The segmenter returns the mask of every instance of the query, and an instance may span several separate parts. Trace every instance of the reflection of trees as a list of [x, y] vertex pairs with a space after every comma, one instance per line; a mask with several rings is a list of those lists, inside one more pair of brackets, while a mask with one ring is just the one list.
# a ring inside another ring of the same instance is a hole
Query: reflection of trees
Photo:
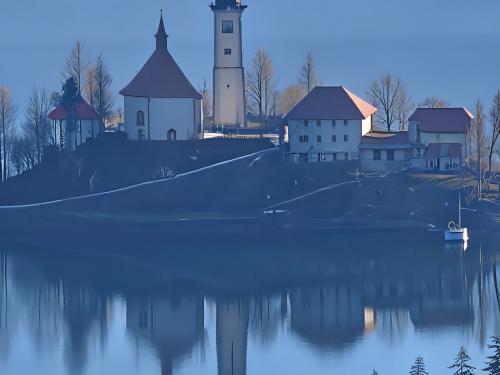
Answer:
[[409, 329], [409, 313], [407, 309], [399, 308], [389, 308], [387, 309], [377, 310], [377, 332], [388, 341], [389, 345], [394, 345], [403, 342]]
[[286, 315], [288, 307], [287, 296], [285, 293], [281, 295], [275, 296], [261, 295], [252, 299], [250, 306], [250, 322], [253, 333], [264, 343], [271, 343], [277, 336], [281, 323]]

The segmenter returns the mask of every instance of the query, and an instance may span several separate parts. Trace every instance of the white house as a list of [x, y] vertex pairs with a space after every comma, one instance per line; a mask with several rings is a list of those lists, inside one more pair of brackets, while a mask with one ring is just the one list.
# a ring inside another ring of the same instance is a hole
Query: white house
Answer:
[[412, 148], [409, 141], [408, 132], [404, 131], [398, 132], [383, 132], [373, 131], [364, 135], [360, 147], [360, 154], [362, 169], [366, 171], [377, 171], [381, 172], [402, 170], [410, 167], [410, 163], [412, 154]]
[[242, 24], [241, 20], [243, 12], [246, 8], [239, 0], [216, 0], [214, 5], [212, 2], [211, 8], [214, 14], [214, 59], [213, 80], [214, 84], [213, 97], [213, 105], [214, 121], [215, 125], [221, 125], [244, 126], [246, 121], [245, 87], [242, 46]]
[[124, 111], [125, 123], [124, 128], [129, 140], [193, 140], [203, 138], [202, 119], [202, 96], [192, 85], [183, 73], [167, 49], [167, 36], [164, 26], [163, 17], [161, 17], [156, 38], [156, 48], [152, 55], [136, 76], [120, 93], [124, 98]]
[[418, 108], [409, 119], [409, 141], [413, 148], [412, 162], [412, 166], [423, 169], [444, 171], [460, 169], [470, 156], [469, 132], [470, 124], [473, 116], [466, 108]]
[[378, 110], [343, 87], [316, 87], [285, 116], [285, 121], [288, 125], [289, 150], [288, 157], [289, 161], [330, 162], [337, 160], [357, 160], [360, 156], [359, 149], [363, 136], [372, 130], [372, 115]]

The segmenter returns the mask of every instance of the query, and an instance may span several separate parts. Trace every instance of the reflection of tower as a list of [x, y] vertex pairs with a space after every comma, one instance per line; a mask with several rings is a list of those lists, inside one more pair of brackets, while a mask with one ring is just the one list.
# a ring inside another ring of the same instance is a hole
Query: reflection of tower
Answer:
[[210, 6], [214, 13], [215, 23], [214, 69], [213, 78], [214, 91], [213, 95], [214, 121], [216, 125], [234, 125], [245, 126], [246, 120], [244, 70], [243, 66], [242, 45], [242, 27], [241, 20], [242, 14], [246, 7], [241, 4], [240, 0], [217, 0]]
[[161, 375], [169, 375], [173, 373], [174, 360], [190, 353], [194, 345], [202, 340], [204, 335], [204, 306], [202, 298], [158, 298], [151, 300], [127, 300], [127, 313], [126, 320], [127, 330], [134, 336], [145, 340], [154, 347], [158, 354], [161, 365]]
[[243, 301], [236, 301], [232, 302], [217, 302], [216, 324], [218, 369], [218, 375], [246, 375], [246, 365], [247, 345], [249, 312], [248, 303]]

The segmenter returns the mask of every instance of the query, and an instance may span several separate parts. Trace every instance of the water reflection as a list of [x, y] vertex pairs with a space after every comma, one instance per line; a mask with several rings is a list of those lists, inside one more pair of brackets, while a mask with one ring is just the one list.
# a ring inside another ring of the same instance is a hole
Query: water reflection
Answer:
[[154, 348], [161, 364], [161, 375], [170, 375], [174, 373], [174, 361], [179, 360], [190, 354], [194, 346], [202, 342], [204, 337], [204, 303], [202, 297], [170, 297], [166, 296], [146, 299], [132, 297], [127, 299], [126, 320], [127, 331], [137, 340], [142, 340]]
[[[0, 372], [10, 374], [17, 366], [9, 359], [17, 357], [13, 343], [23, 339], [29, 342], [35, 353], [29, 360], [34, 371], [41, 356], [52, 358], [54, 374], [61, 360], [66, 374], [98, 374], [101, 370], [90, 364], [120, 348], [109, 335], [116, 335], [115, 319], [125, 326], [128, 344], [138, 357], [147, 352], [155, 354], [157, 373], [172, 374], [209, 372], [221, 375], [246, 375], [250, 364], [261, 359], [249, 356], [249, 347], [272, 348], [278, 343], [298, 341], [319, 352], [349, 358], [352, 348], [365, 343], [368, 336], [375, 336], [393, 347], [404, 343], [411, 332], [444, 332], [448, 330], [473, 338], [478, 345], [484, 347], [489, 335], [498, 331], [500, 301], [496, 271], [497, 257], [491, 242], [474, 244], [465, 252], [434, 246], [432, 241], [409, 246], [396, 242], [391, 246], [373, 248], [373, 239], [343, 240], [341, 247], [335, 251], [323, 248], [305, 251], [299, 248], [270, 257], [268, 249], [253, 255], [227, 257], [227, 251], [214, 251], [212, 260], [195, 250], [181, 258], [157, 253], [151, 260], [111, 257], [106, 260], [83, 256], [57, 254], [49, 257], [29, 251], [0, 253]], [[204, 267], [190, 265], [195, 253], [205, 257]], [[137, 367], [130, 366], [128, 374], [141, 373]], [[124, 314], [115, 316], [124, 305]]]

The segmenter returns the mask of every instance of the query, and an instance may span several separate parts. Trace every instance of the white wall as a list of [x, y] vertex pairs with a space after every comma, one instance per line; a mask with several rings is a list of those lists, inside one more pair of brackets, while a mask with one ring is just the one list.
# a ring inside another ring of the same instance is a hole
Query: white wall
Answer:
[[[339, 159], [343, 159], [343, 153], [349, 153], [349, 159], [359, 159], [359, 148], [362, 137], [371, 127], [371, 120], [348, 120], [348, 125], [344, 126], [344, 120], [336, 120], [336, 125], [332, 126], [332, 120], [323, 120], [318, 128], [316, 120], [310, 120], [307, 128], [304, 124], [304, 121], [289, 121], [289, 127], [288, 125], [290, 153], [339, 153]], [[309, 135], [309, 143], [300, 143], [298, 138], [302, 135]], [[336, 142], [332, 142], [332, 135], [336, 135]], [[321, 142], [317, 141], [317, 135], [321, 135]], [[344, 135], [348, 135], [348, 141], [344, 142]]]
[[[201, 99], [181, 98], [151, 98], [149, 104], [149, 112], [148, 109], [148, 98], [125, 96], [124, 101], [125, 131], [129, 139], [134, 140], [138, 140], [138, 130], [142, 128], [145, 140], [167, 140], [167, 133], [170, 129], [174, 129], [177, 133], [177, 140], [184, 140], [201, 139], [203, 136], [202, 128], [201, 103]], [[137, 111], [144, 111], [144, 126], [137, 126]], [[148, 112], [150, 117], [148, 120]]]

